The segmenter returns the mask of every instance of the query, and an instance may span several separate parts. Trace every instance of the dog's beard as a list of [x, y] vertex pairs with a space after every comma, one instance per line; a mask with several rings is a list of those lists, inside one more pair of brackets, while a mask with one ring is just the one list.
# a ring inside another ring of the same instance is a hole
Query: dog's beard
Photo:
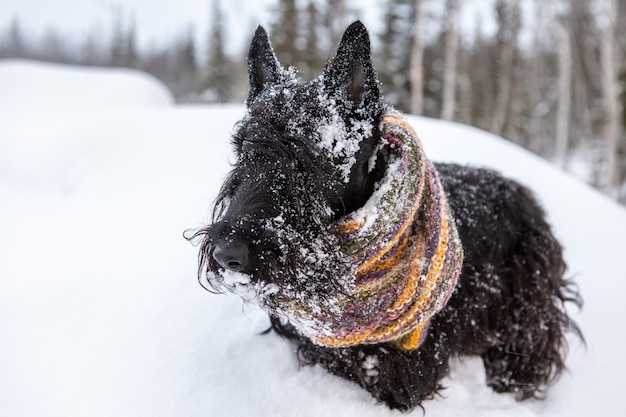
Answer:
[[255, 304], [269, 313], [278, 316], [284, 316], [285, 309], [292, 309], [294, 304], [305, 305], [307, 310], [316, 309], [318, 305], [332, 306], [337, 296], [349, 294], [354, 283], [354, 274], [353, 265], [342, 253], [337, 235], [332, 231], [332, 226], [323, 227], [321, 222], [315, 222], [302, 232], [302, 224], [292, 225], [287, 223], [280, 217], [261, 221], [261, 229], [265, 231], [262, 237], [255, 240], [251, 248], [254, 260], [251, 270], [247, 273], [228, 270], [219, 265], [212, 257], [213, 246], [208, 242], [207, 263], [205, 273], [201, 275], [200, 283], [207, 289], [219, 292], [228, 292], [239, 296], [247, 303]]
[[211, 278], [210, 273], [207, 274], [207, 279], [217, 282], [219, 286], [231, 293], [240, 296], [246, 302], [256, 304], [262, 307], [267, 303], [267, 298], [280, 291], [278, 285], [261, 281], [253, 281], [253, 276], [245, 273], [227, 270], [221, 267]]

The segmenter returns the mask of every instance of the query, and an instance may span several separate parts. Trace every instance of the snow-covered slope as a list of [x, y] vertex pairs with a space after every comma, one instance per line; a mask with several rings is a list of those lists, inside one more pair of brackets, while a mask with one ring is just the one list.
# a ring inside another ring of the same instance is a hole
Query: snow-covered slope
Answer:
[[0, 105], [4, 116], [8, 113], [25, 116], [65, 113], [81, 113], [86, 111], [160, 107], [171, 104], [174, 100], [171, 92], [156, 79], [144, 73], [125, 69], [106, 69], [90, 67], [77, 67], [60, 64], [42, 63], [35, 65], [30, 61], [22, 60], [2, 60], [0, 67], [0, 90], [2, 94]]
[[[317, 368], [299, 369], [291, 345], [274, 335], [259, 335], [266, 322], [234, 296], [218, 296], [207, 293], [196, 283], [196, 249], [182, 238], [183, 231], [207, 222], [211, 201], [229, 167], [229, 134], [244, 109], [240, 106], [173, 106], [161, 86], [141, 76], [112, 71], [49, 68], [40, 64], [0, 63], [0, 416], [363, 416], [401, 415], [374, 403], [366, 392]], [[571, 275], [577, 279], [586, 302], [583, 313], [573, 312], [587, 337], [588, 348], [573, 340], [568, 361], [570, 370], [549, 393], [547, 401], [516, 403], [511, 397], [492, 393], [484, 384], [484, 372], [477, 358], [455, 363], [443, 398], [424, 404], [429, 416], [623, 416], [621, 400], [626, 361], [619, 350], [626, 342], [622, 322], [626, 319], [625, 286], [626, 211], [530, 154], [498, 138], [472, 128], [423, 118], [411, 118], [431, 158], [494, 167], [536, 189], [565, 248]], [[122, 87], [109, 106], [103, 106], [103, 94], [114, 86]], [[27, 104], [36, 99], [36, 112]], [[11, 82], [2, 79], [9, 72]]]
[[[173, 95], [157, 80], [142, 72], [119, 69], [81, 68], [64, 65], [37, 63], [20, 60], [0, 60], [0, 166], [0, 177], [10, 177], [26, 186], [70, 187], [82, 170], [87, 168], [101, 150], [88, 134], [72, 136], [70, 132], [84, 125], [86, 131], [98, 126], [98, 119], [105, 123], [100, 116], [103, 112], [124, 114], [168, 108], [173, 104]], [[124, 138], [126, 134], [123, 124], [115, 131], [109, 131], [111, 143]], [[19, 141], [19, 146], [10, 146], [10, 138]]]

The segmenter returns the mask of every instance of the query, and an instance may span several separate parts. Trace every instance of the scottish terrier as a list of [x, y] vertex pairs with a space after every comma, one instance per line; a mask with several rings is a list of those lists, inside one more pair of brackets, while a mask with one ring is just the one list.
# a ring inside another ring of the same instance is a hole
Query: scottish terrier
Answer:
[[511, 393], [519, 400], [542, 397], [565, 368], [566, 332], [582, 335], [566, 313], [565, 302], [582, 303], [575, 285], [564, 277], [565, 265], [560, 244], [552, 234], [541, 208], [527, 188], [490, 170], [429, 162], [415, 133], [401, 115], [384, 102], [371, 60], [369, 34], [359, 21], [347, 28], [335, 57], [327, 63], [320, 77], [301, 83], [292, 68], [285, 70], [276, 58], [264, 28], [257, 28], [248, 54], [249, 90], [246, 114], [236, 127], [233, 142], [237, 159], [215, 202], [213, 222], [189, 238], [199, 240], [199, 279], [209, 291], [231, 292], [264, 309], [270, 316], [273, 331], [295, 342], [300, 363], [308, 365], [318, 364], [334, 374], [355, 382], [393, 409], [410, 410], [439, 393], [452, 356], [477, 355], [483, 359], [487, 383], [494, 391]]

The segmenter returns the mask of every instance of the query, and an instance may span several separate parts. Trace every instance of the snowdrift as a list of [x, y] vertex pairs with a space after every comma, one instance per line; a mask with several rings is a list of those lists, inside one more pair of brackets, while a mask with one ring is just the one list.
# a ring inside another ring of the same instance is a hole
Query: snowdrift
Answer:
[[[0, 62], [0, 416], [29, 416], [372, 416], [401, 415], [375, 403], [365, 391], [318, 368], [299, 369], [291, 345], [274, 335], [259, 335], [267, 324], [263, 316], [234, 297], [206, 293], [196, 282], [196, 249], [182, 238], [183, 231], [208, 222], [210, 203], [230, 165], [229, 134], [243, 112], [243, 106], [173, 106], [165, 88], [144, 75], [107, 70], [65, 68], [24, 62]], [[476, 357], [454, 363], [443, 398], [424, 403], [428, 416], [553, 416], [624, 415], [621, 400], [626, 361], [617, 350], [626, 343], [622, 322], [626, 319], [625, 287], [626, 210], [532, 155], [496, 137], [466, 126], [422, 118], [411, 119], [431, 158], [495, 168], [535, 189], [565, 247], [570, 274], [578, 281], [586, 303], [582, 312], [572, 311], [587, 339], [587, 348], [572, 339], [568, 361], [570, 370], [550, 392], [546, 400], [516, 403], [511, 396], [495, 394], [485, 386], [482, 365]]]
[[[174, 101], [171, 93], [162, 83], [145, 73], [124, 69], [81, 68], [58, 64], [38, 63], [21, 60], [0, 60], [0, 142], [0, 176], [12, 177], [26, 186], [42, 186], [47, 188], [73, 182], [82, 169], [91, 164], [100, 150], [87, 136], [71, 135], [70, 131], [81, 125], [92, 127], [97, 126], [101, 113], [124, 113], [128, 111], [153, 110], [171, 107]], [[125, 133], [123, 124], [118, 131], [109, 131], [112, 142]], [[9, 146], [9, 138], [19, 138], [20, 146]]]
[[0, 64], [0, 90], [2, 94], [0, 108], [5, 116], [7, 112], [17, 115], [30, 116], [37, 112], [42, 115], [72, 112], [76, 113], [97, 110], [108, 110], [167, 106], [173, 104], [173, 95], [161, 82], [145, 73], [127, 69], [106, 69], [91, 67], [76, 67], [62, 64], [42, 63], [23, 60], [2, 60]]

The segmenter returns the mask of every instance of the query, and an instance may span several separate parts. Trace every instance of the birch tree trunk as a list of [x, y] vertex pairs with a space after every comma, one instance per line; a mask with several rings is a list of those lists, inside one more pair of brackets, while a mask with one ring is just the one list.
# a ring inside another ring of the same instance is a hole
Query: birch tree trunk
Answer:
[[507, 0], [496, 2], [496, 8], [500, 8], [504, 11], [505, 21], [499, 23], [507, 26], [498, 29], [502, 34], [502, 42], [499, 56], [500, 70], [497, 85], [497, 92], [494, 113], [491, 119], [490, 127], [490, 131], [496, 134], [501, 135], [503, 131], [509, 109], [512, 78], [513, 72], [513, 65], [518, 34], [520, 27], [520, 6], [517, 1]]
[[619, 131], [618, 110], [619, 90], [617, 82], [616, 67], [616, 44], [615, 40], [616, 34], [615, 28], [616, 24], [615, 20], [617, 16], [617, 0], [606, 0], [606, 4], [601, 38], [600, 55], [601, 65], [602, 93], [604, 104], [604, 118], [603, 135], [607, 154], [605, 191], [610, 194], [617, 184], [617, 153], [618, 137]]
[[459, 122], [466, 124], [472, 124], [472, 114], [471, 110], [472, 102], [472, 87], [471, 80], [465, 71], [457, 72], [457, 79], [459, 86]]
[[567, 167], [568, 160], [569, 138], [569, 118], [571, 103], [572, 54], [569, 33], [563, 24], [555, 17], [552, 29], [557, 40], [558, 50], [558, 95], [555, 126], [555, 154], [557, 163], [564, 169]]
[[423, 77], [424, 71], [423, 66], [424, 44], [425, 32], [424, 28], [426, 21], [426, 0], [415, 0], [416, 17], [413, 41], [411, 55], [411, 69], [410, 73], [411, 97], [411, 104], [410, 109], [412, 114], [419, 115], [423, 114]]
[[442, 107], [441, 118], [445, 120], [452, 120], [454, 115], [455, 107], [456, 73], [458, 42], [459, 0], [447, 0], [447, 10], [448, 14], [447, 29], [445, 43], [445, 67], [443, 80]]
[[510, 77], [513, 55], [513, 49], [512, 44], [505, 45], [501, 55], [500, 65], [502, 70], [498, 79], [498, 88], [495, 107], [490, 126], [490, 131], [500, 136], [503, 130], [508, 107], [510, 91]]
[[543, 65], [543, 61], [540, 57], [540, 53], [542, 52], [544, 47], [542, 42], [543, 36], [540, 35], [543, 28], [542, 15], [539, 11], [539, 7], [536, 6], [537, 14], [535, 18], [535, 24], [533, 40], [533, 48], [538, 54], [531, 57], [531, 61], [528, 74], [528, 84], [530, 105], [528, 127], [528, 147], [536, 153], [543, 155], [543, 147], [542, 115], [544, 106], [543, 99], [544, 90], [542, 87], [542, 74], [546, 74]]

